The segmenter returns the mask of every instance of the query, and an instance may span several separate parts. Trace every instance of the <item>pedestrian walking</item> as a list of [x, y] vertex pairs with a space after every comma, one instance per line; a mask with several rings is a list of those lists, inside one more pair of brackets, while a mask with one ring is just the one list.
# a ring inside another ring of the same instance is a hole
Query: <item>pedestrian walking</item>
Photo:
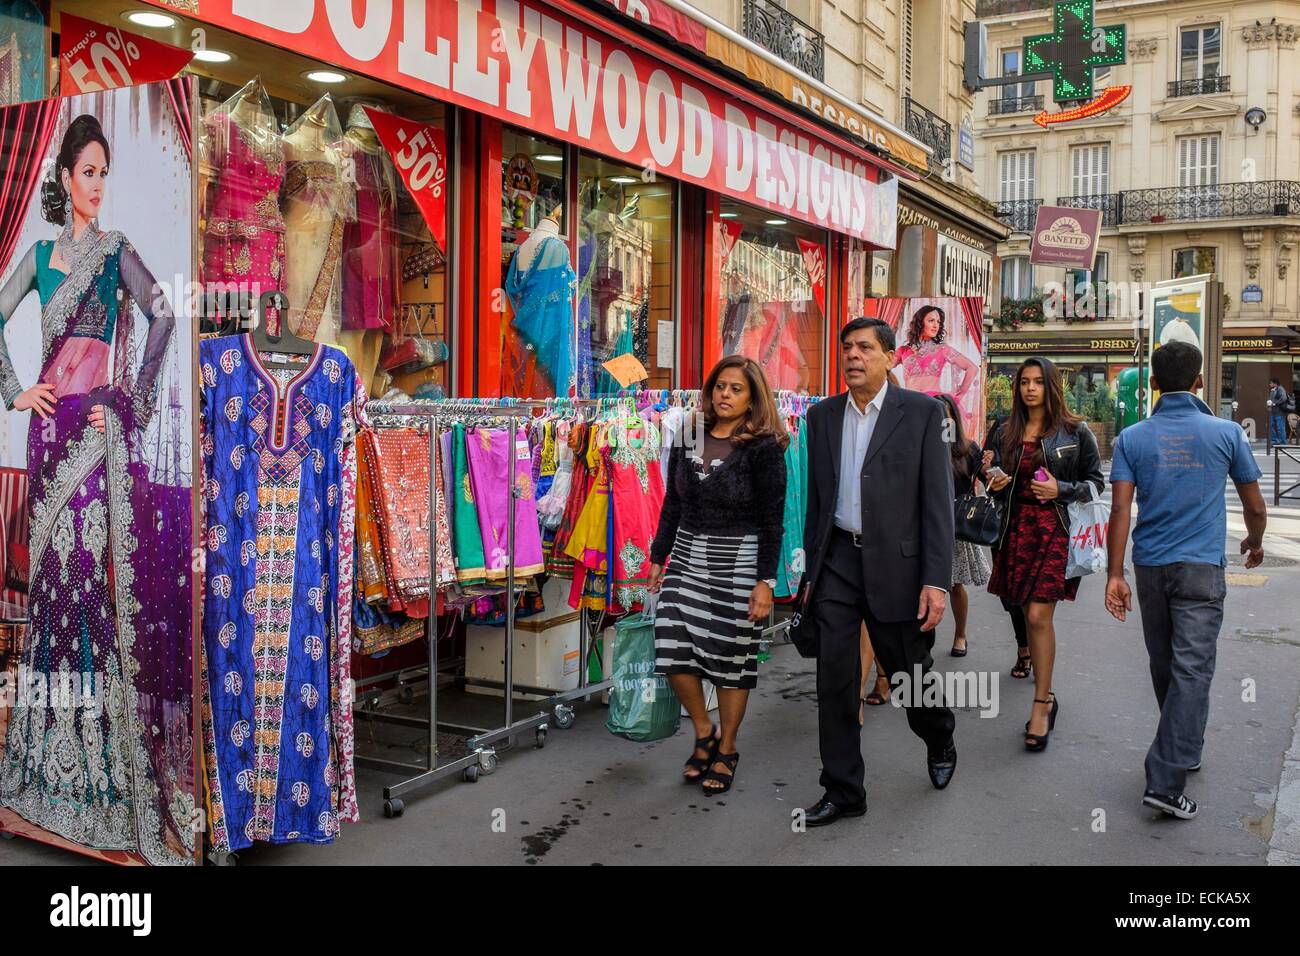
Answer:
[[[656, 610], [656, 672], [667, 675], [670, 685], [689, 713], [697, 740], [682, 773], [687, 782], [700, 782], [707, 794], [727, 793], [734, 782], [738, 762], [737, 737], [751, 689], [756, 686], [761, 623], [771, 612], [782, 539], [786, 483], [784, 451], [789, 439], [763, 371], [752, 359], [729, 355], [712, 369], [701, 392], [702, 448], [675, 447], [671, 450], [664, 504], [651, 552], [650, 590], [662, 590]], [[701, 679], [707, 677], [718, 690], [720, 729], [711, 724]]]
[[[808, 571], [791, 636], [803, 656], [816, 656], [822, 798], [804, 814], [806, 826], [819, 826], [866, 812], [859, 704], [863, 680], [859, 650], [860, 627], [865, 623], [880, 666], [895, 680], [930, 670], [934, 631], [943, 616], [951, 574], [953, 543], [952, 471], [943, 439], [943, 406], [932, 398], [890, 383], [886, 375], [895, 362], [894, 331], [880, 319], [857, 318], [840, 330], [841, 366], [850, 391], [819, 402], [808, 412], [809, 466], [804, 548]], [[938, 790], [948, 786], [956, 767], [953, 712], [914, 688], [902, 696], [910, 728], [925, 742], [929, 777]]]
[[993, 552], [993, 567], [988, 590], [1024, 612], [1036, 691], [1023, 738], [1027, 751], [1045, 751], [1061, 707], [1052, 686], [1056, 644], [1054, 613], [1059, 600], [1075, 600], [1080, 579], [1066, 577], [1070, 525], [1067, 506], [1070, 502], [1091, 500], [1090, 484], [1099, 492], [1104, 488], [1097, 442], [1085, 423], [1067, 408], [1060, 371], [1048, 359], [1034, 357], [1021, 363], [1014, 380], [1012, 414], [986, 441], [994, 456], [987, 472], [990, 491], [1004, 499], [1003, 530]]
[[1287, 422], [1286, 418], [1290, 401], [1287, 390], [1282, 387], [1279, 379], [1273, 376], [1270, 380], [1269, 396], [1267, 402], [1269, 408], [1270, 424], [1270, 443], [1275, 445], [1287, 443]]
[[[984, 587], [990, 578], [990, 559], [984, 548], [969, 541], [954, 539], [953, 578], [950, 593], [954, 624], [954, 637], [950, 655], [954, 657], [964, 657], [967, 653], [967, 630], [969, 599], [966, 587]], [[974, 493], [981, 476], [983, 461], [983, 451], [979, 443], [965, 434], [959, 407], [953, 395], [941, 394], [936, 397], [945, 405], [946, 426], [955, 494]]]
[[1261, 473], [1240, 425], [1217, 417], [1193, 392], [1203, 387], [1200, 349], [1189, 344], [1175, 343], [1156, 350], [1152, 358], [1151, 385], [1162, 392], [1150, 418], [1125, 429], [1114, 445], [1111, 479], [1113, 494], [1108, 543], [1108, 580], [1104, 605], [1121, 622], [1132, 607], [1132, 591], [1126, 579], [1124, 561], [1134, 497], [1139, 507], [1131, 554], [1141, 619], [1160, 716], [1156, 733], [1145, 760], [1146, 787], [1142, 803], [1182, 820], [1195, 817], [1198, 804], [1185, 794], [1186, 772], [1199, 770], [1226, 592], [1224, 547], [1227, 531], [1225, 480], [1232, 479], [1242, 505], [1247, 534], [1239, 545], [1248, 569], [1262, 563], [1267, 510], [1258, 483]]

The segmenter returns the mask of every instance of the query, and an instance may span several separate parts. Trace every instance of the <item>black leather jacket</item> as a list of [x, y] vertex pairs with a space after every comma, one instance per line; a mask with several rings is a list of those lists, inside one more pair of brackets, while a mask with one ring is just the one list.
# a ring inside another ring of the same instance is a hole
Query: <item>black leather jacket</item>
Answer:
[[[1099, 450], [1095, 437], [1086, 424], [1081, 422], [1074, 433], [1063, 427], [1054, 434], [1040, 439], [1046, 470], [1058, 481], [1058, 495], [1053, 503], [1062, 526], [1068, 533], [1070, 525], [1068, 511], [1068, 503], [1091, 501], [1090, 481], [1100, 494], [1105, 489]], [[1008, 527], [1014, 502], [1013, 497], [1023, 448], [1017, 448], [1012, 461], [1002, 461], [1003, 422], [993, 429], [985, 443], [985, 449], [993, 452], [992, 464], [999, 467], [1010, 476], [1011, 482], [993, 496], [1005, 502], [1001, 534], [995, 547], [1001, 547]]]

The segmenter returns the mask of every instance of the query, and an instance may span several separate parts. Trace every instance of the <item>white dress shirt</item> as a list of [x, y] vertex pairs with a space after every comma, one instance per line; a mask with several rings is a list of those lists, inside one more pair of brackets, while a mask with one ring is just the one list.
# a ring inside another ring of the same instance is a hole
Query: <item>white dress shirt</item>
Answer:
[[862, 533], [861, 476], [863, 462], [878, 420], [889, 384], [887, 380], [864, 409], [858, 406], [851, 392], [847, 396], [843, 425], [838, 494], [834, 520], [837, 527], [853, 533]]

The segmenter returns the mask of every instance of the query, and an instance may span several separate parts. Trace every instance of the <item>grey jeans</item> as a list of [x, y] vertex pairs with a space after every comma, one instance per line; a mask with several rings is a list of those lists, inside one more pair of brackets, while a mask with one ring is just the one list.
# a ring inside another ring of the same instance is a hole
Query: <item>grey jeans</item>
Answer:
[[1181, 561], [1167, 566], [1135, 566], [1138, 601], [1154, 689], [1161, 712], [1157, 732], [1144, 763], [1148, 789], [1173, 796], [1184, 791], [1187, 769], [1200, 761], [1209, 707], [1209, 695], [1216, 662], [1217, 641], [1222, 623], [1226, 585], [1223, 566]]

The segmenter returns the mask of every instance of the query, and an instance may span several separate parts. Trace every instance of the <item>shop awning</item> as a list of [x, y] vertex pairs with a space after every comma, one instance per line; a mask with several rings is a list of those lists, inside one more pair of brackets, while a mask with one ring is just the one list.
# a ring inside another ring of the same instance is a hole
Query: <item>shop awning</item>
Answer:
[[606, 17], [598, 18], [573, 0], [402, 0], [360, 8], [318, 0], [277, 0], [273, 3], [232, 0], [149, 0], [158, 5], [245, 36], [318, 58], [342, 69], [469, 109], [662, 175], [692, 183], [732, 198], [885, 248], [894, 248], [898, 178], [916, 179], [915, 174], [803, 116]]

